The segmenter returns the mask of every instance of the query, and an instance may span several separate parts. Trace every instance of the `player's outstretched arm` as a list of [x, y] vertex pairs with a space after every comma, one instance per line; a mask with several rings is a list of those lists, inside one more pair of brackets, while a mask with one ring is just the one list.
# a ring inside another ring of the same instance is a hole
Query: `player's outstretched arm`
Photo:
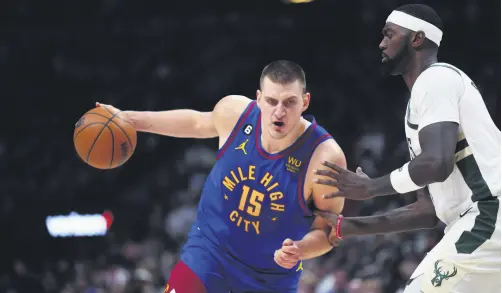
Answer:
[[462, 143], [459, 127], [460, 116], [458, 103], [464, 91], [464, 85], [461, 76], [451, 69], [432, 69], [440, 72], [436, 75], [432, 75], [423, 89], [417, 89], [417, 93], [413, 101], [413, 107], [417, 112], [419, 124], [414, 126], [418, 131], [418, 142], [421, 152], [415, 156], [412, 146], [418, 144], [408, 139], [413, 159], [390, 174], [374, 179], [363, 178], [334, 164], [325, 162], [333, 171], [324, 171], [323, 175], [332, 178], [323, 180], [319, 183], [340, 187], [341, 191], [326, 196], [330, 198], [341, 196], [356, 200], [362, 200], [378, 196], [400, 193], [402, 194], [418, 190], [429, 184], [445, 181], [453, 171], [455, 162], [455, 155], [462, 156], [462, 152], [456, 153], [457, 142]]
[[363, 200], [378, 196], [401, 193], [402, 194], [414, 191], [432, 183], [445, 181], [449, 176], [453, 170], [455, 162], [455, 151], [458, 135], [458, 124], [451, 122], [438, 122], [424, 127], [419, 133], [419, 137], [422, 153], [400, 168], [387, 175], [373, 179], [368, 178], [347, 170], [333, 162], [327, 161], [322, 164], [331, 170], [316, 170], [315, 173], [324, 177], [316, 180], [316, 183], [329, 186], [337, 187], [341, 190], [325, 194], [323, 198], [337, 198], [342, 197], [357, 200]]
[[317, 215], [323, 217], [329, 223], [332, 228], [330, 239], [331, 242], [339, 242], [344, 237], [392, 233], [402, 232], [420, 229], [427, 229], [434, 228], [438, 221], [435, 212], [434, 207], [427, 189], [425, 188], [417, 191], [417, 201], [409, 205], [376, 216], [356, 217], [347, 217], [324, 211], [315, 211]]
[[[233, 95], [222, 98], [215, 106], [212, 112], [204, 112], [188, 109], [182, 109], [163, 111], [122, 111], [124, 118], [128, 120], [135, 126], [138, 131], [183, 138], [210, 138], [228, 135], [244, 109], [251, 100], [246, 97]], [[113, 113], [119, 110], [109, 105], [97, 103], [97, 106], [108, 108]]]

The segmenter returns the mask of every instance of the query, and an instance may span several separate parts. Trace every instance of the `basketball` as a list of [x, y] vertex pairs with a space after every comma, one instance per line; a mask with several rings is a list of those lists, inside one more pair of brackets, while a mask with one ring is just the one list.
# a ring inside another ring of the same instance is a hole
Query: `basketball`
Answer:
[[112, 169], [120, 166], [126, 162], [133, 154], [137, 143], [137, 135], [135, 127], [129, 122], [123, 119], [120, 112], [115, 114], [103, 107], [97, 107], [84, 114], [76, 123], [73, 138], [75, 148], [78, 155], [82, 160], [92, 167], [100, 169]]

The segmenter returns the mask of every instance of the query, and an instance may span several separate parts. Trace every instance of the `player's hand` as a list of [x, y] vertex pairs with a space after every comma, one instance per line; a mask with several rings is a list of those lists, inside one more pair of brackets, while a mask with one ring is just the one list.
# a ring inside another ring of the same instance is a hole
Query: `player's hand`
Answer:
[[360, 167], [357, 168], [356, 173], [352, 172], [332, 163], [326, 161], [322, 164], [332, 170], [316, 170], [315, 174], [332, 178], [330, 179], [320, 179], [318, 178], [314, 179], [314, 183], [336, 187], [339, 191], [324, 195], [323, 198], [328, 198], [343, 197], [355, 200], [363, 200], [375, 197], [369, 192], [369, 187], [372, 180], [364, 173]]
[[100, 102], [96, 102], [96, 107], [100, 107], [103, 108], [109, 112], [111, 113], [109, 114], [115, 115], [119, 112], [118, 117], [130, 123], [135, 126], [133, 122], [128, 115], [129, 113], [129, 111], [123, 111], [114, 107], [115, 106], [99, 103]]
[[324, 211], [319, 210], [315, 210], [314, 213], [317, 216], [322, 217], [325, 221], [331, 228], [328, 238], [328, 240], [332, 246], [338, 246], [340, 243], [342, 239], [338, 238], [337, 234], [336, 233], [336, 226], [338, 221], [339, 215], [332, 213]]
[[103, 108], [108, 111], [113, 115], [119, 112], [121, 112], [121, 110], [114, 107], [115, 106], [99, 103], [100, 102], [96, 102], [96, 107], [99, 107]]
[[293, 240], [289, 239], [285, 239], [281, 248], [281, 249], [276, 250], [274, 254], [274, 261], [280, 266], [284, 268], [289, 269], [293, 268], [297, 264], [300, 259], [300, 248], [295, 244]]

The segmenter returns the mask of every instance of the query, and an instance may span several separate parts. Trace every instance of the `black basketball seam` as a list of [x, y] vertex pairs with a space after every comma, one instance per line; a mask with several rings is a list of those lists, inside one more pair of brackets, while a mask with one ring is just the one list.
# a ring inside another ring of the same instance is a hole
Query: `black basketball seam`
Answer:
[[[128, 135], [117, 123], [112, 120], [111, 122], [115, 125], [123, 132], [127, 139], [131, 147], [131, 149], [135, 149], [134, 148], [132, 144], [131, 140]], [[108, 117], [104, 115], [97, 113], [88, 113], [85, 115], [97, 115], [108, 119]], [[124, 120], [120, 119], [123, 121], [126, 121]]]
[[111, 159], [110, 163], [109, 168], [111, 168], [114, 160], [114, 134], [110, 127], [108, 126], [107, 126], [111, 133], [112, 141], [112, 148]]
[[95, 139], [89, 151], [88, 155], [86, 159], [86, 163], [88, 163], [89, 158], [94, 146], [96, 142], [99, 138], [106, 126], [111, 132], [112, 132], [108, 125], [113, 118], [118, 114], [121, 112], [118, 112], [111, 117], [110, 117], [104, 126], [98, 134]]
[[83, 128], [76, 134], [75, 135], [73, 139], [75, 140], [76, 138], [83, 130], [92, 125], [99, 124], [107, 125], [105, 123], [101, 122], [94, 122], [92, 123], [91, 123], [87, 125]]
[[[129, 124], [134, 127], [134, 125], [126, 120], [123, 119], [119, 117], [116, 117], [119, 119]], [[114, 114], [105, 107], [101, 107], [104, 109], [109, 113], [113, 115]], [[123, 111], [119, 111], [119, 112], [114, 115], [116, 115], [121, 112]]]
[[[86, 162], [87, 164], [90, 156], [90, 155], [92, 152], [94, 146], [97, 141], [105, 128], [106, 128], [110, 129], [109, 128], [107, 124], [104, 124], [103, 128], [100, 131], [93, 142], [89, 150], [89, 152], [86, 158]], [[111, 129], [110, 130], [111, 132]]]

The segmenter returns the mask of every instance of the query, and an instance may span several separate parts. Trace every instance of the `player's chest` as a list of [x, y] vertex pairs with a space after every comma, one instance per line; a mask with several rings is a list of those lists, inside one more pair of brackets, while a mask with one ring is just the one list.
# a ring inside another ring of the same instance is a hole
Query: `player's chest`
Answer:
[[222, 159], [218, 162], [219, 177], [221, 178], [224, 187], [229, 186], [246, 185], [262, 191], [273, 192], [289, 192], [296, 190], [304, 173], [303, 168], [303, 162], [293, 156], [273, 160], [269, 160], [253, 156], [249, 156], [238, 158], [229, 156]]
[[[299, 189], [303, 190], [303, 186], [304, 170], [307, 166], [308, 162], [301, 161], [294, 153], [287, 156], [270, 160], [262, 158], [259, 154], [253, 152], [254, 148], [249, 148], [247, 154], [240, 154], [235, 152], [231, 152], [222, 157], [217, 164], [217, 173], [215, 177], [220, 181], [222, 190], [230, 196], [230, 194], [247, 194], [257, 197], [262, 202], [272, 206], [285, 206], [295, 202]], [[237, 200], [236, 196], [232, 197]]]
[[242, 158], [238, 161], [227, 156], [225, 161], [218, 162], [222, 166], [215, 175], [221, 193], [219, 201], [231, 222], [246, 232], [255, 232], [257, 234], [271, 233], [278, 230], [281, 224], [286, 225], [296, 223], [299, 214], [304, 214], [299, 204], [302, 200], [303, 192], [303, 176], [301, 176], [303, 162], [296, 160], [291, 156], [290, 158], [273, 160], [265, 160], [257, 158]]

